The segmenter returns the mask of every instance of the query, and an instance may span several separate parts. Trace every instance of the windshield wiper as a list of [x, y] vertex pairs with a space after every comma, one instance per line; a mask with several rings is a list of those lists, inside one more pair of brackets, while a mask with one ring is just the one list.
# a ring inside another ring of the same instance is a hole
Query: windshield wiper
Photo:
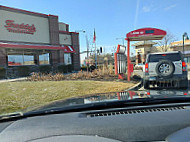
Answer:
[[70, 106], [59, 107], [46, 109], [40, 110], [35, 110], [24, 113], [15, 113], [15, 115], [5, 115], [1, 117], [0, 121], [7, 121], [15, 119], [15, 120], [18, 119], [29, 117], [39, 116], [44, 115], [55, 114], [73, 112], [79, 112], [93, 110], [100, 110], [114, 108], [118, 108], [136, 106], [144, 106], [160, 104], [164, 104], [181, 103], [190, 103], [190, 97], [176, 97], [172, 98], [138, 98], [131, 100], [124, 100], [105, 102], [101, 102], [89, 104], [76, 105]]
[[17, 112], [13, 113], [10, 113], [2, 115], [0, 115], [0, 121], [7, 120], [8, 119], [12, 119], [19, 118], [23, 116], [23, 113], [21, 112]]

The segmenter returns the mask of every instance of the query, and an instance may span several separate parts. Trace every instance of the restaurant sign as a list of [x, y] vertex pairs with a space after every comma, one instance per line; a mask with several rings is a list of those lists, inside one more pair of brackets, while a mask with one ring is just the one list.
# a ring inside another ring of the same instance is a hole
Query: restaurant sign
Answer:
[[29, 34], [33, 35], [36, 31], [36, 29], [33, 23], [32, 25], [22, 23], [20, 24], [14, 22], [16, 21], [12, 20], [7, 20], [5, 21], [6, 25], [3, 26], [8, 30], [8, 32], [18, 33]]

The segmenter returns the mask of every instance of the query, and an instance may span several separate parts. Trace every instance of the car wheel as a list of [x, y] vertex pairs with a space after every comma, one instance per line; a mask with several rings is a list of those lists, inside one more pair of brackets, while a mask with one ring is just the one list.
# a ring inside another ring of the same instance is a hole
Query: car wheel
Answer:
[[144, 89], [149, 89], [149, 81], [145, 80], [143, 82]]
[[175, 70], [175, 66], [174, 65], [171, 61], [165, 60], [161, 60], [156, 66], [156, 72], [158, 75], [159, 76], [164, 78], [168, 78], [172, 76]]

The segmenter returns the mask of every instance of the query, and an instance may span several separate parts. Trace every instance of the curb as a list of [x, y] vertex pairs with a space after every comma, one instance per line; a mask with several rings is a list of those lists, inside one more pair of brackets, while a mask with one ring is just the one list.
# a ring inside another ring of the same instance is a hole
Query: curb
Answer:
[[136, 91], [140, 88], [142, 87], [142, 79], [140, 82], [130, 88], [124, 91]]

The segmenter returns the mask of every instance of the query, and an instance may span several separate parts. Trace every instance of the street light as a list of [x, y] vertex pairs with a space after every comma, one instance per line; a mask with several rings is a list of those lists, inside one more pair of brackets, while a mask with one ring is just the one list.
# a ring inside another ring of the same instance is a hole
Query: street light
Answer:
[[[184, 40], [189, 40], [189, 38], [186, 32], [185, 32], [182, 37], [183, 39], [183, 55], [184, 53]], [[185, 56], [185, 55], [184, 54], [184, 56]]]
[[123, 47], [124, 46], [124, 42], [125, 38], [121, 38], [123, 37], [119, 38], [116, 38], [116, 40], [117, 40], [121, 39], [123, 43]]
[[[78, 30], [74, 32], [79, 32], [86, 33], [85, 38], [86, 36], [86, 40], [87, 52], [87, 62], [90, 62], [89, 61], [89, 45], [88, 38], [87, 34], [85, 30]], [[90, 63], [87, 63], [87, 71], [88, 73], [89, 64]]]

